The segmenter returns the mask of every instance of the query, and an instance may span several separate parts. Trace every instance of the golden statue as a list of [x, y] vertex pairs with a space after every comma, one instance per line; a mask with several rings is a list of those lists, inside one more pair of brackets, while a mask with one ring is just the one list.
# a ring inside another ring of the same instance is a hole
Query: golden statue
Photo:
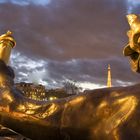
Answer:
[[124, 55], [126, 56], [130, 56], [130, 60], [131, 66], [133, 71], [138, 72], [140, 72], [140, 63], [139, 65], [140, 61], [140, 16], [138, 15], [131, 14], [127, 15], [128, 22], [130, 26], [130, 30], [127, 32], [128, 38], [129, 36], [129, 41], [128, 45], [124, 48]]
[[8, 63], [11, 52], [11, 50], [16, 44], [16, 43], [14, 39], [11, 35], [12, 35], [12, 32], [8, 31], [7, 32], [7, 33], [0, 36], [0, 59], [2, 59], [7, 65]]
[[[10, 32], [0, 37], [0, 41], [2, 48], [0, 48], [1, 53], [0, 68], [0, 124], [13, 130], [33, 140], [129, 140], [140, 140], [140, 120], [139, 122], [140, 114], [140, 85], [130, 86], [132, 87], [109, 88], [94, 90], [78, 95], [69, 97], [67, 98], [50, 101], [38, 101], [34, 100], [24, 97], [20, 90], [17, 89], [14, 84], [14, 71], [7, 64], [9, 58], [10, 50], [16, 44], [10, 33]], [[138, 17], [134, 15], [129, 15], [128, 18], [132, 29], [128, 32], [129, 38], [129, 45], [125, 48], [124, 53], [126, 55], [130, 55], [133, 62], [135, 55], [139, 54], [139, 37], [137, 40], [136, 38], [139, 33], [139, 28], [133, 28], [139, 25]], [[9, 49], [5, 49], [8, 47]]]

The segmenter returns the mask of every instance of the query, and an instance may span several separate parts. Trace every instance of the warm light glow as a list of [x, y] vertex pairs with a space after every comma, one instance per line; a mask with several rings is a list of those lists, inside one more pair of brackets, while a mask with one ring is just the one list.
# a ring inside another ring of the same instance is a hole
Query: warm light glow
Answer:
[[26, 108], [25, 107], [24, 105], [19, 105], [17, 108], [18, 110], [24, 112]]
[[37, 105], [30, 103], [28, 103], [27, 106], [27, 108], [32, 109], [37, 109], [41, 106], [39, 105]]
[[51, 101], [56, 99], [58, 98], [53, 96], [48, 99]]
[[9, 92], [11, 91], [4, 91], [3, 94], [3, 98], [7, 100], [9, 101], [7, 102], [11, 102], [9, 103], [13, 102], [14, 98], [13, 100], [12, 96], [9, 95]]
[[75, 105], [79, 103], [84, 101], [85, 97], [81, 96], [79, 97], [77, 97], [73, 99], [69, 102], [71, 105]]
[[92, 132], [95, 134], [93, 135], [100, 135], [101, 130], [103, 130], [101, 131], [107, 135], [109, 135], [111, 132], [113, 136], [116, 140], [119, 140], [119, 135], [117, 130], [118, 126], [124, 122], [132, 115], [136, 108], [138, 101], [136, 97], [134, 96], [128, 96], [122, 97], [122, 96], [119, 98], [118, 94], [115, 98], [113, 95], [112, 98], [114, 97], [114, 98], [113, 102], [109, 102], [108, 100], [103, 100], [99, 105], [97, 109], [97, 110], [96, 114], [99, 119], [101, 118], [100, 124], [95, 127]]
[[26, 114], [31, 115], [35, 113], [35, 110], [28, 110], [27, 109]]
[[55, 113], [55, 111], [59, 110], [58, 109], [58, 106], [57, 105], [53, 103], [45, 112], [46, 113], [44, 113], [39, 117], [45, 118]]
[[107, 101], [102, 101], [98, 108], [98, 110], [99, 110], [105, 107], [106, 105], [107, 107]]
[[114, 103], [114, 104], [120, 106], [118, 105], [122, 104], [120, 108], [117, 112], [115, 112], [113, 116], [108, 119], [105, 124], [106, 128], [105, 126], [105, 132], [108, 134], [109, 133], [116, 128], [117, 128], [118, 125], [123, 122], [132, 114], [136, 107], [137, 103], [137, 98], [133, 96], [129, 96], [118, 100], [115, 102]]

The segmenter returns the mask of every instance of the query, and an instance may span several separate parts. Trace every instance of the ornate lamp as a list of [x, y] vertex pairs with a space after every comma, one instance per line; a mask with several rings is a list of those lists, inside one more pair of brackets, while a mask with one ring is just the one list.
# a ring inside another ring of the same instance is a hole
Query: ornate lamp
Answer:
[[0, 36], [0, 59], [2, 60], [7, 64], [8, 64], [10, 55], [11, 53], [11, 49], [16, 45], [16, 41], [15, 40], [12, 36], [12, 32], [8, 31], [6, 31], [8, 32]]

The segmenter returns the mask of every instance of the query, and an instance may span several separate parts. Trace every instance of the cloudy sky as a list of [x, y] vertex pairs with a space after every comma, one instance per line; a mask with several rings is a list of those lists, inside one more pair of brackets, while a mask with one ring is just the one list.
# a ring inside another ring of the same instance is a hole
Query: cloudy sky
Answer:
[[82, 87], [93, 88], [98, 88], [106, 86], [107, 72], [107, 67], [110, 63], [112, 70], [112, 80], [114, 86], [119, 86], [128, 85], [140, 82], [140, 74], [133, 73], [130, 69], [128, 58], [124, 57], [122, 53], [123, 47], [127, 44], [127, 40], [126, 32], [129, 28], [125, 15], [129, 13], [133, 13], [140, 14], [140, 0], [0, 0], [0, 33], [2, 34], [9, 30], [13, 31], [17, 44], [16, 48], [12, 52], [10, 64], [16, 72], [16, 81], [34, 82], [43, 84], [47, 87], [59, 87], [65, 79], [69, 79], [77, 81]]

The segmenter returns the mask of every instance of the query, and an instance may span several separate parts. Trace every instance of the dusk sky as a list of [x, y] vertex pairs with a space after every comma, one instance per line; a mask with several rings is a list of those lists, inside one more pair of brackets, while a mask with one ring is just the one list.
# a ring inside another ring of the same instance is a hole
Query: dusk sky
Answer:
[[42, 84], [49, 88], [54, 87], [60, 87], [63, 81], [69, 79], [77, 81], [83, 88], [100, 88], [106, 86], [107, 74], [107, 67], [110, 63], [112, 71], [112, 80], [113, 86], [120, 86], [129, 85], [140, 82], [140, 74], [137, 74], [131, 71], [128, 58], [123, 56], [123, 47], [127, 44], [128, 40], [126, 33], [129, 28], [126, 18], [127, 13], [133, 13], [140, 14], [140, 0], [0, 0], [0, 33], [2, 34], [9, 30], [13, 31], [13, 35], [17, 41], [17, 45], [12, 52], [11, 60], [9, 65], [11, 65], [15, 71], [16, 77], [16, 82], [34, 82]]

